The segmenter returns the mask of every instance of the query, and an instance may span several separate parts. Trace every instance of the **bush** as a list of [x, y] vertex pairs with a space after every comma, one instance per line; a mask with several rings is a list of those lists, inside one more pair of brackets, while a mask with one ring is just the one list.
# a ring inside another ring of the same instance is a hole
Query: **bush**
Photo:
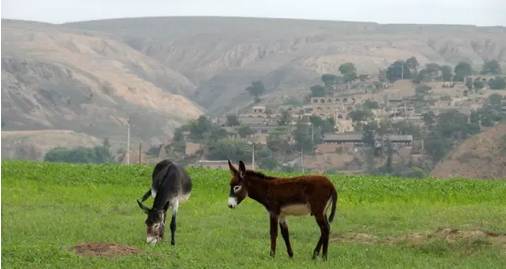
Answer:
[[226, 159], [235, 160], [242, 160], [247, 161], [251, 160], [252, 145], [248, 145], [247, 141], [241, 139], [225, 138], [209, 144], [209, 150], [207, 154], [207, 158], [214, 160], [228, 160]]
[[50, 162], [58, 162], [81, 163], [106, 163], [114, 161], [107, 147], [101, 146], [97, 146], [93, 148], [77, 147], [79, 148], [70, 149], [59, 147], [53, 149], [49, 151], [45, 154], [44, 160]]
[[490, 88], [493, 89], [499, 90], [502, 89], [506, 89], [506, 82], [505, 78], [501, 77], [495, 77], [494, 79], [490, 79], [488, 82]]

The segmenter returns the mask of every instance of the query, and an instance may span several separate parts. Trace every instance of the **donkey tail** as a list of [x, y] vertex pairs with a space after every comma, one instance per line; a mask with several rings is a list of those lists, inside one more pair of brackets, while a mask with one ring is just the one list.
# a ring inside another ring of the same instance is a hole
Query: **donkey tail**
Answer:
[[337, 205], [337, 197], [338, 199], [337, 193], [334, 189], [331, 195], [332, 201], [331, 213], [328, 219], [329, 223], [333, 221], [334, 218]]

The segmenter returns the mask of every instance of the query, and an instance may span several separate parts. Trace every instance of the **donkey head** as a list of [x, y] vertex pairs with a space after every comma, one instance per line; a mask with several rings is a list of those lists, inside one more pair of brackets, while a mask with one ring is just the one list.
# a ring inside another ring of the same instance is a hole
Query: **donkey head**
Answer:
[[145, 223], [147, 227], [147, 237], [146, 242], [153, 245], [162, 240], [164, 231], [164, 222], [165, 214], [164, 210], [160, 210], [150, 209], [144, 205], [141, 201], [137, 200], [139, 206], [147, 215], [147, 219], [146, 217]]
[[244, 162], [242, 161], [239, 162], [239, 170], [236, 169], [229, 160], [228, 163], [232, 176], [230, 183], [230, 190], [229, 194], [228, 203], [229, 208], [234, 208], [248, 195], [247, 188], [245, 182], [246, 168]]

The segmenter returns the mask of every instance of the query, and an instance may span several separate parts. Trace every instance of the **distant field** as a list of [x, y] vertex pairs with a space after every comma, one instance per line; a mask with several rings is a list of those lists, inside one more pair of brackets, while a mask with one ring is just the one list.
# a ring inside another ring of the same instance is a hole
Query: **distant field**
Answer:
[[[288, 219], [294, 255], [293, 260], [287, 257], [283, 241], [279, 235], [277, 256], [273, 259], [269, 255], [269, 227], [267, 214], [261, 206], [252, 200], [246, 200], [235, 210], [227, 209], [229, 171], [201, 169], [189, 169], [194, 182], [194, 190], [189, 201], [181, 206], [179, 213], [176, 246], [171, 246], [167, 240], [154, 247], [145, 244], [144, 215], [134, 201], [149, 188], [152, 166], [92, 165], [79, 165], [5, 161], [2, 165], [2, 264], [4, 268], [450, 268], [506, 268], [506, 181], [440, 180], [417, 180], [381, 177], [358, 177], [330, 176], [339, 193], [338, 210], [331, 229], [331, 241], [328, 261], [312, 260], [311, 255], [320, 233], [312, 217], [294, 217]], [[77, 244], [94, 242], [122, 244], [141, 249], [140, 254], [112, 257], [80, 257], [70, 249]]]

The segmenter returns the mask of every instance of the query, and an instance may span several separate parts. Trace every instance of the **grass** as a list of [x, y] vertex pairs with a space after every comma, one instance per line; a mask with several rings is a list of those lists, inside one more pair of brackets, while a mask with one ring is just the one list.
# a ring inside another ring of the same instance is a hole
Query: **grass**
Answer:
[[[506, 268], [506, 246], [494, 245], [482, 239], [450, 243], [445, 240], [435, 239], [416, 245], [401, 243], [395, 244], [352, 242], [330, 243], [328, 262], [311, 260], [311, 254], [319, 235], [319, 230], [312, 217], [294, 217], [288, 219], [292, 244], [295, 255], [293, 259], [288, 259], [281, 236], [278, 237], [278, 251], [274, 259], [269, 256], [269, 241], [268, 218], [264, 209], [253, 200], [247, 199], [233, 211], [226, 207], [229, 175], [228, 171], [201, 169], [188, 169], [195, 184], [190, 200], [180, 207], [175, 248], [166, 241], [154, 247], [145, 244], [144, 215], [134, 201], [149, 188], [152, 166], [88, 165], [54, 164], [34, 162], [6, 161], [2, 164], [2, 263], [5, 268], [309, 268]], [[338, 211], [331, 229], [332, 234], [363, 233], [381, 238], [434, 231], [442, 226], [463, 230], [477, 229], [501, 233], [506, 233], [506, 181], [440, 180], [427, 179], [419, 180], [395, 178], [330, 176], [339, 193]], [[74, 245], [88, 242], [118, 243], [141, 248], [142, 254], [120, 257], [79, 257], [69, 250]]]

